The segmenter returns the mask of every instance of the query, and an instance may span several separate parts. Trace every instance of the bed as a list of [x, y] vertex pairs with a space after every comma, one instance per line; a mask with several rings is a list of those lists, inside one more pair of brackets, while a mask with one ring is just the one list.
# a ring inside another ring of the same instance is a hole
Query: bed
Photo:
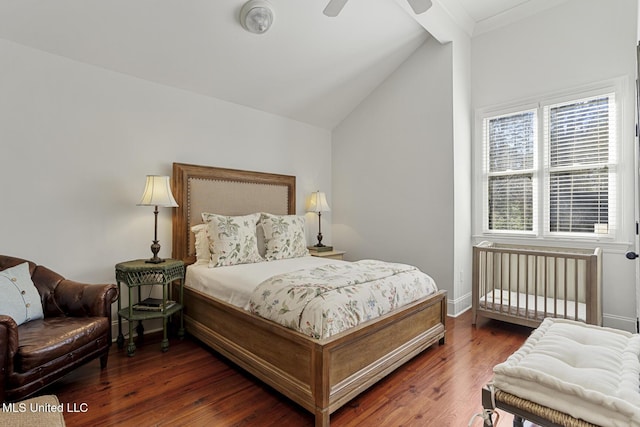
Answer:
[[[187, 332], [281, 393], [311, 412], [314, 416], [316, 426], [329, 426], [330, 414], [397, 368], [432, 345], [445, 343], [446, 292], [440, 290], [375, 319], [326, 338], [317, 339], [260, 317], [232, 304], [210, 296], [200, 290], [190, 287], [187, 281], [184, 291], [184, 319]], [[172, 189], [179, 206], [173, 213], [173, 258], [182, 259], [189, 266], [195, 263], [196, 242], [191, 227], [201, 222], [201, 212], [215, 212], [222, 215], [244, 215], [256, 212], [269, 212], [276, 215], [295, 215], [296, 182], [294, 176], [173, 163]]]

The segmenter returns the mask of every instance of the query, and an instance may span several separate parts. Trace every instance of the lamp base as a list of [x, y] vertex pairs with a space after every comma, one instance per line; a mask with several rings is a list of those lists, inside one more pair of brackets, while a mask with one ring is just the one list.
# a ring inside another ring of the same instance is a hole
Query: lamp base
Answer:
[[309, 246], [308, 249], [311, 250], [318, 252], [323, 252], [330, 251], [334, 250], [332, 246], [321, 245], [321, 246], [316, 245], [314, 246]]
[[151, 250], [153, 255], [153, 257], [145, 261], [147, 263], [158, 264], [164, 262], [165, 260], [161, 258], [157, 255], [159, 252], [161, 247], [158, 242], [158, 240], [154, 240], [151, 246]]

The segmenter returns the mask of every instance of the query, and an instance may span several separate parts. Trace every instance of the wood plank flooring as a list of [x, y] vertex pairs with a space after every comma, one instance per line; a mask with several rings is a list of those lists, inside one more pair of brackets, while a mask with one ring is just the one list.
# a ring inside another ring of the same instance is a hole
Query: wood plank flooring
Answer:
[[[135, 356], [130, 358], [114, 344], [111, 351], [107, 368], [101, 371], [97, 360], [75, 371], [45, 390], [43, 394], [56, 394], [65, 407], [65, 420], [68, 427], [101, 426], [313, 426], [314, 420], [311, 414], [189, 337], [181, 341], [176, 338], [171, 339], [169, 351], [162, 354], [158, 338], [149, 335], [138, 347]], [[428, 349], [330, 416], [333, 427], [358, 426], [467, 426], [472, 416], [481, 411], [481, 388], [492, 378], [492, 367], [517, 349], [530, 333], [531, 329], [494, 321], [483, 320], [477, 327], [471, 327], [471, 313], [467, 312], [457, 318], [447, 318], [446, 344]], [[509, 426], [513, 418], [503, 413], [499, 425]], [[479, 417], [472, 426], [482, 426]]]

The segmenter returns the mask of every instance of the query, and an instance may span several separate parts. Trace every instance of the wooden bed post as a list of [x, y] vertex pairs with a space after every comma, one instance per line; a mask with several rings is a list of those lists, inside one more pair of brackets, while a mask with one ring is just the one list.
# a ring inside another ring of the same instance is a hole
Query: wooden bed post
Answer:
[[316, 344], [313, 347], [313, 353], [311, 371], [313, 398], [315, 405], [314, 415], [315, 417], [315, 427], [330, 427], [330, 421], [329, 401], [330, 391], [329, 367], [328, 352], [324, 350], [322, 346]]
[[326, 408], [322, 410], [318, 408], [315, 412], [315, 427], [329, 427], [330, 425], [330, 417], [329, 410], [330, 409]]

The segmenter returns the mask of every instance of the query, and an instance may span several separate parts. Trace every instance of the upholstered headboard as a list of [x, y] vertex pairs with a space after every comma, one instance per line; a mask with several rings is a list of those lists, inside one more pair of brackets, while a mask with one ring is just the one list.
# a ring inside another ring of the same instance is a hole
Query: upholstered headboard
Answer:
[[184, 260], [188, 264], [195, 262], [195, 238], [190, 229], [194, 225], [202, 223], [201, 212], [207, 212], [225, 215], [242, 215], [259, 212], [266, 212], [279, 215], [294, 214], [296, 205], [295, 196], [295, 176], [193, 165], [178, 163], [173, 163], [172, 191], [179, 207], [173, 210], [172, 258]]

